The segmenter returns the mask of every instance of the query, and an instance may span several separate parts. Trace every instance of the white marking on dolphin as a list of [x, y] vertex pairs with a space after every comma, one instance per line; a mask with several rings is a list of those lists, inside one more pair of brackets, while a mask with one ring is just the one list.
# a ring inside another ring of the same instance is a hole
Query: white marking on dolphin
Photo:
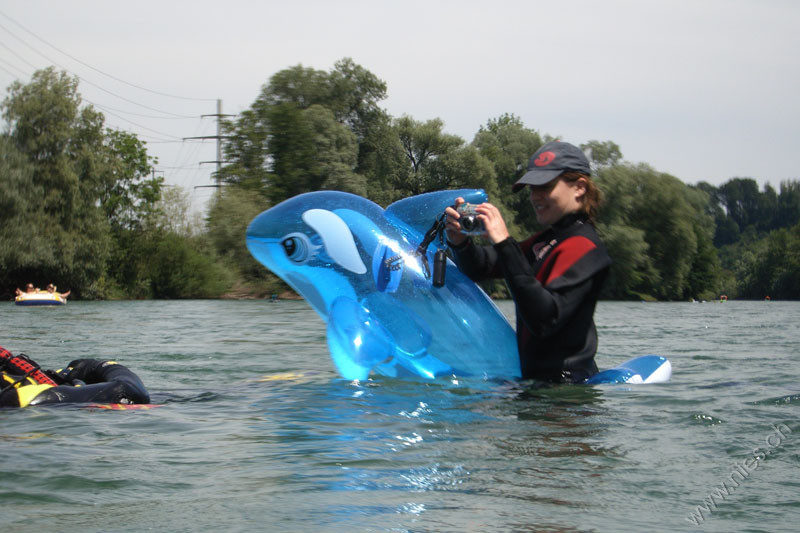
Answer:
[[346, 223], [337, 215], [331, 211], [322, 209], [309, 209], [302, 214], [302, 220], [313, 229], [321, 237], [327, 255], [342, 267], [356, 274], [365, 274], [367, 269], [362, 260], [357, 249], [353, 235]]

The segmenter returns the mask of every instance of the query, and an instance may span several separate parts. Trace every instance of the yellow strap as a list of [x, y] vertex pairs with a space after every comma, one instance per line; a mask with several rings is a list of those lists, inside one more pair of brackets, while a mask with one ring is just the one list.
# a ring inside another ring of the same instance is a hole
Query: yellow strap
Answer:
[[52, 385], [46, 384], [37, 384], [17, 388], [20, 407], [26, 407], [36, 397], [43, 391], [53, 387]]
[[35, 379], [30, 376], [24, 377], [12, 374], [8, 374], [3, 371], [2, 377], [7, 383], [14, 384], [14, 388], [18, 388], [30, 385], [34, 385], [38, 384]]
[[43, 391], [53, 387], [53, 385], [47, 384], [38, 384], [33, 378], [29, 376], [20, 381], [18, 376], [2, 373], [1, 378], [8, 383], [14, 383], [14, 389], [16, 390], [20, 407], [25, 407], [30, 404], [31, 401]]

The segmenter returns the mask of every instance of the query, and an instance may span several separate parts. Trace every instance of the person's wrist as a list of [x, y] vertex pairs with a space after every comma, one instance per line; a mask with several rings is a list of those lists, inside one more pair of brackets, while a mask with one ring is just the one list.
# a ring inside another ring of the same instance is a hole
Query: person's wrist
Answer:
[[489, 238], [492, 244], [498, 244], [508, 239], [511, 236], [506, 232], [500, 232], [500, 233], [492, 235], [488, 235]]
[[447, 241], [448, 246], [453, 249], [458, 250], [465, 248], [469, 242], [469, 238], [462, 234], [458, 235], [462, 237], [461, 239], [453, 240], [448, 236]]
[[504, 246], [505, 246], [505, 244], [509, 242], [511, 238], [509, 234], [505, 236], [507, 237], [497, 242], [492, 243], [494, 247], [499, 249], [500, 248]]

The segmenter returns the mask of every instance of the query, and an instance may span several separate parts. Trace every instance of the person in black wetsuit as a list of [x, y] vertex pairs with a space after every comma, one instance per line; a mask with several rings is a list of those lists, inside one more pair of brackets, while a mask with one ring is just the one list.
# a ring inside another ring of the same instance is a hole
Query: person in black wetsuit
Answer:
[[113, 361], [90, 359], [79, 359], [71, 362], [66, 369], [58, 371], [42, 370], [39, 365], [23, 354], [14, 355], [0, 346], [0, 407], [21, 407], [60, 403], [139, 404], [146, 404], [150, 402], [149, 394], [142, 382], [131, 370]]
[[446, 209], [448, 241], [460, 270], [475, 281], [491, 278], [504, 278], [516, 306], [518, 347], [523, 378], [556, 383], [579, 383], [598, 372], [594, 359], [598, 341], [593, 316], [601, 287], [607, 276], [611, 261], [593, 225], [593, 220], [599, 206], [600, 194], [592, 180], [589, 162], [579, 148], [566, 142], [554, 141], [544, 145], [529, 159], [528, 172], [513, 185], [514, 193], [528, 186], [538, 222], [549, 227], [520, 243], [510, 236], [499, 210], [489, 202], [476, 206], [476, 211], [485, 228], [485, 235], [492, 246], [478, 246], [466, 235], [462, 233], [457, 209], [465, 200], [458, 198], [455, 206]]

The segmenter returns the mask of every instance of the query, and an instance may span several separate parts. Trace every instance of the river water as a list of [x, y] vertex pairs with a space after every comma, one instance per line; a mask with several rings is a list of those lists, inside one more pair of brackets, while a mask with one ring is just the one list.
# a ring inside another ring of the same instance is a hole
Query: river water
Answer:
[[[646, 352], [668, 356], [673, 365], [673, 379], [664, 385], [536, 387], [465, 380], [421, 382], [377, 378], [360, 384], [339, 380], [328, 357], [323, 323], [303, 301], [149, 301], [145, 302], [72, 302], [62, 308], [22, 308], [0, 303], [0, 346], [30, 355], [46, 368], [58, 368], [80, 357], [114, 358], [142, 377], [158, 407], [148, 410], [115, 411], [77, 407], [47, 407], [0, 410], [0, 522], [2, 531], [610, 531], [797, 531], [800, 520], [800, 422], [800, 302], [652, 303], [600, 302], [596, 315], [601, 344], [597, 359], [601, 370]], [[513, 316], [513, 304], [500, 301], [503, 311]]]

